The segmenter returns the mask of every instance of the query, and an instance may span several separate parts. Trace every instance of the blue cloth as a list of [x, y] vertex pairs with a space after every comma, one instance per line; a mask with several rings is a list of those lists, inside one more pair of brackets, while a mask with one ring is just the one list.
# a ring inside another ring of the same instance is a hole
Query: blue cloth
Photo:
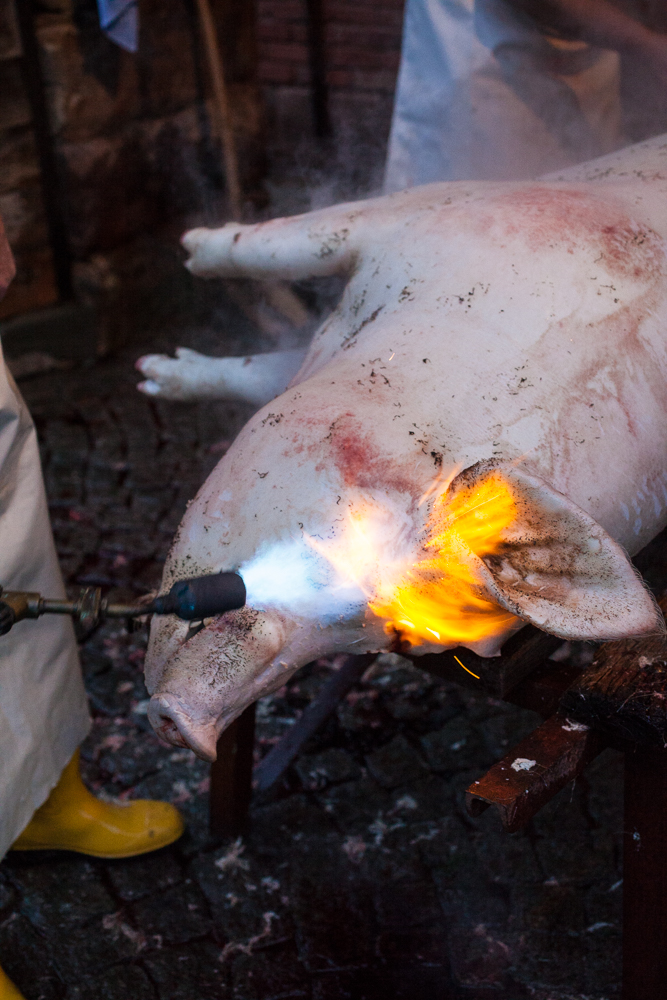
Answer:
[[137, 0], [97, 0], [101, 26], [109, 38], [118, 45], [128, 51], [135, 53], [138, 49], [138, 32], [139, 28]]
[[536, 177], [606, 153], [622, 145], [619, 56], [614, 51], [597, 49], [582, 42], [565, 42], [545, 36], [531, 21], [521, 18], [506, 0], [406, 0], [402, 51], [389, 144], [385, 180], [385, 193], [421, 184], [449, 180], [517, 180]]

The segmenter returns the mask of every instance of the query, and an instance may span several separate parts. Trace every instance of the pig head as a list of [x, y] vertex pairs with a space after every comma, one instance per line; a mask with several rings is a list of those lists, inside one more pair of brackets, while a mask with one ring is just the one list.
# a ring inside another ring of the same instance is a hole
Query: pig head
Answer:
[[[251, 525], [266, 508], [268, 494], [260, 487], [256, 512], [248, 494], [239, 493], [243, 530], [228, 542], [229, 521], [221, 531], [210, 516], [220, 499], [219, 480], [213, 497], [205, 487], [188, 511], [166, 573], [167, 586], [182, 573], [240, 569], [248, 589], [247, 607], [194, 626], [170, 617], [153, 621], [146, 673], [151, 699], [148, 718], [165, 740], [194, 750], [201, 758], [214, 761], [218, 736], [250, 703], [281, 686], [296, 669], [319, 656], [343, 651], [359, 653], [401, 647], [401, 619], [384, 620], [378, 612], [374, 578], [396, 587], [407, 570], [419, 599], [432, 600], [432, 569], [416, 570], [428, 531], [429, 511], [442, 496], [437, 493], [420, 506], [418, 496], [377, 490], [347, 491], [347, 507], [376, 512], [383, 535], [378, 541], [378, 557], [365, 579], [345, 579], [345, 569], [321, 556], [347, 530], [337, 509], [306, 510], [297, 488], [291, 500], [299, 503], [304, 529], [291, 538], [271, 533], [265, 516], [253, 550]], [[426, 653], [463, 645], [482, 655], [496, 655], [506, 638], [528, 621], [563, 638], [605, 639], [662, 631], [663, 619], [621, 547], [588, 515], [534, 474], [510, 464], [483, 461], [457, 475], [445, 491], [445, 514], [463, 495], [474, 496], [483, 484], [510, 489], [516, 513], [490, 552], [456, 538], [472, 580], [470, 610], [478, 623], [487, 616], [482, 638], [446, 638], [430, 628], [437, 641], [413, 640], [413, 652]], [[193, 568], [181, 543], [191, 530], [200, 537], [205, 524], [206, 548]], [[232, 455], [229, 461], [230, 485], [235, 479]], [[228, 501], [228, 517], [234, 521], [234, 503]]]

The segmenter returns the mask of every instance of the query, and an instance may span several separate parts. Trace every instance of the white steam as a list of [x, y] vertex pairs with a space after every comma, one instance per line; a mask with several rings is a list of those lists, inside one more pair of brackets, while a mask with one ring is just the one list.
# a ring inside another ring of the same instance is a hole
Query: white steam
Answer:
[[300, 616], [324, 619], [357, 616], [370, 599], [388, 595], [414, 563], [418, 553], [418, 540], [413, 519], [383, 496], [378, 498], [367, 495], [349, 503], [347, 516], [339, 519], [328, 531], [322, 531], [316, 536], [307, 535], [265, 544], [254, 557], [242, 565], [239, 570], [246, 587], [248, 605], [255, 608], [283, 607]]
[[264, 546], [253, 558], [240, 567], [239, 572], [245, 583], [247, 595], [247, 605], [256, 608], [280, 607], [286, 608], [303, 617], [332, 618], [353, 616], [366, 603], [366, 596], [356, 580], [342, 578], [331, 563], [303, 538], [285, 540]]

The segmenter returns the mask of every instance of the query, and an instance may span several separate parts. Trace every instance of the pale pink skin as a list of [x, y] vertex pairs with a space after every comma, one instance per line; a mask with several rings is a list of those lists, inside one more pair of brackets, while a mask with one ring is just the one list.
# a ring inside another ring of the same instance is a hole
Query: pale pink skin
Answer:
[[0, 220], [0, 300], [4, 295], [6, 290], [15, 274], [15, 266], [12, 254], [6, 238], [1, 217]]
[[[517, 615], [563, 637], [607, 638], [659, 630], [661, 620], [618, 543], [633, 555], [667, 523], [667, 472], [664, 444], [667, 433], [667, 141], [662, 138], [563, 173], [563, 181], [440, 184], [259, 225], [194, 230], [183, 238], [196, 275], [289, 279], [338, 273], [350, 275], [341, 305], [316, 334], [292, 386], [254, 415], [197, 495], [183, 519], [165, 569], [164, 588], [177, 578], [238, 568], [268, 542], [308, 535], [335, 536], [345, 508], [369, 495], [409, 519], [417, 538], [431, 507], [417, 503], [442, 470], [463, 469], [495, 457], [526, 498], [516, 538], [530, 537], [530, 552], [478, 570], [489, 595]], [[279, 686], [300, 666], [319, 655], [379, 650], [388, 643], [382, 622], [363, 605], [322, 629], [318, 617], [296, 614], [287, 597], [282, 607], [246, 608], [214, 620], [188, 642], [185, 622], [154, 618], [146, 667], [151, 721], [165, 737], [212, 760], [218, 734], [249, 702]], [[469, 647], [494, 656], [508, 633]], [[532, 558], [542, 560], [538, 572], [526, 567]]]

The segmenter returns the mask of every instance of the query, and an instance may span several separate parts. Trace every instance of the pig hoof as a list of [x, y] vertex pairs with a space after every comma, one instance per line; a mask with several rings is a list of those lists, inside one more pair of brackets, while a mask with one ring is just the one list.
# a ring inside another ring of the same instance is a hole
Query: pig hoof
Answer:
[[159, 384], [151, 379], [138, 384], [136, 389], [147, 395], [156, 396], [161, 394], [161, 388]]
[[230, 250], [242, 227], [235, 223], [229, 223], [222, 228], [213, 230], [201, 227], [189, 231], [184, 234], [181, 240], [182, 245], [190, 255], [184, 266], [194, 274], [204, 277], [221, 276], [228, 272], [231, 265]]
[[143, 356], [136, 361], [135, 367], [148, 378], [136, 387], [146, 395], [169, 400], [190, 400], [198, 398], [201, 393], [202, 382], [210, 373], [211, 359], [187, 348], [177, 348], [175, 358], [157, 354]]

